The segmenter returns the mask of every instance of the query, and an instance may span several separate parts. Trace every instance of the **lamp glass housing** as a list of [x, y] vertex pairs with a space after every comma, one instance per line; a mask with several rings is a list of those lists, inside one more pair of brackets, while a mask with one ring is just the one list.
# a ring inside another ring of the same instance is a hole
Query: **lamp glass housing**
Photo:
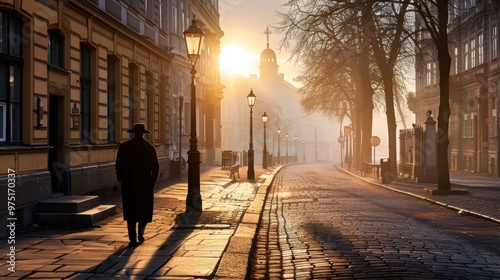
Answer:
[[205, 33], [198, 27], [197, 22], [195, 17], [194, 16], [191, 26], [185, 31], [184, 32], [186, 47], [188, 55], [192, 62], [197, 59], [200, 55], [201, 50], [205, 36]]
[[268, 117], [265, 111], [264, 114], [262, 116], [263, 123], [267, 123]]
[[256, 97], [254, 93], [253, 94], [253, 90], [252, 89], [247, 97], [249, 107], [253, 107], [255, 103]]

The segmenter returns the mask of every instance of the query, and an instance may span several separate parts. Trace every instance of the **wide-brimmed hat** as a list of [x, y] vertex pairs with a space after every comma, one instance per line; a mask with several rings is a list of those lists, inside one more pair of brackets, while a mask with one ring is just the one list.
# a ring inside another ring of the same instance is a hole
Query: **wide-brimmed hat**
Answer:
[[151, 133], [150, 131], [145, 129], [145, 125], [142, 123], [136, 123], [135, 125], [134, 123], [133, 129], [128, 130], [127, 132], [132, 133], [141, 133], [145, 134], [147, 133]]

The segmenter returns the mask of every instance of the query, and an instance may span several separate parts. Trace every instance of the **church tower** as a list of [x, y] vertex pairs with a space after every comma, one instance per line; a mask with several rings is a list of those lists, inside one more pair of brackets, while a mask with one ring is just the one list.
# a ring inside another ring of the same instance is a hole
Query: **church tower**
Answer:
[[267, 48], [261, 53], [260, 60], [260, 75], [259, 79], [261, 80], [268, 81], [278, 79], [278, 66], [275, 52], [269, 48], [269, 36], [270, 32], [267, 26], [265, 33], [267, 37]]

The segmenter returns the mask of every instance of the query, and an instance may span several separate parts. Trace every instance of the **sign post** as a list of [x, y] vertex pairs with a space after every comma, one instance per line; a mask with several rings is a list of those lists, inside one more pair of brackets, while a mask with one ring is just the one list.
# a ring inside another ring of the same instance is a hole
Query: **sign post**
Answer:
[[380, 145], [381, 141], [379, 137], [377, 136], [372, 136], [370, 140], [370, 143], [373, 147], [373, 160], [374, 164], [376, 164], [375, 155], [375, 147], [379, 145]]

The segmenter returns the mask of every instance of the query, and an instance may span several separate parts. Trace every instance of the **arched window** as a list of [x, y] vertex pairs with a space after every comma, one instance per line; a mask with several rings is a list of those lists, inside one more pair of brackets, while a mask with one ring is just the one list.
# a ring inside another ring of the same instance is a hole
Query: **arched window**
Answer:
[[54, 29], [48, 31], [49, 46], [48, 47], [48, 61], [49, 65], [60, 68], [64, 68], [64, 38], [59, 30]]
[[21, 128], [22, 124], [21, 120], [22, 102], [22, 39], [22, 24], [20, 20], [4, 12], [0, 12], [0, 144], [17, 143], [21, 143]]

